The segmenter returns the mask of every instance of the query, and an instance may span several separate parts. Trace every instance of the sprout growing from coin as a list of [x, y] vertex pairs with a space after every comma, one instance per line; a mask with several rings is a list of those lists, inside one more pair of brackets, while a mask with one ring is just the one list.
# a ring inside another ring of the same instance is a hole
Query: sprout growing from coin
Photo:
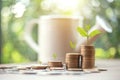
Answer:
[[86, 25], [86, 26], [82, 28], [83, 27], [77, 27], [77, 31], [82, 37], [86, 37], [87, 39], [86, 45], [89, 45], [89, 38], [92, 37], [93, 37], [101, 33], [99, 30], [94, 30], [90, 32], [89, 31], [91, 27], [90, 25]]
[[40, 60], [37, 62], [40, 64], [42, 64], [42, 61]]
[[52, 56], [54, 60], [55, 59], [57, 58], [57, 54], [55, 53], [54, 52]]
[[72, 49], [75, 49], [76, 47], [76, 43], [74, 43], [71, 41], [70, 40], [69, 44]]

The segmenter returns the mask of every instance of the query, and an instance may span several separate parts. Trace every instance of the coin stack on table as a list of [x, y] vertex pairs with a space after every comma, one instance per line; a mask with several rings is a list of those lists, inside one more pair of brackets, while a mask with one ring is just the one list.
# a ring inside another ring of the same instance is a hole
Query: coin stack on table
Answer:
[[62, 62], [48, 62], [48, 66], [51, 67], [63, 67], [63, 66]]
[[67, 69], [72, 68], [81, 68], [81, 61], [82, 63], [81, 58], [81, 54], [79, 53], [66, 53], [66, 57], [65, 61], [66, 63], [66, 67]]
[[95, 50], [93, 46], [81, 46], [80, 53], [81, 51], [82, 59], [82, 68], [85, 69], [90, 69], [94, 68], [95, 62]]

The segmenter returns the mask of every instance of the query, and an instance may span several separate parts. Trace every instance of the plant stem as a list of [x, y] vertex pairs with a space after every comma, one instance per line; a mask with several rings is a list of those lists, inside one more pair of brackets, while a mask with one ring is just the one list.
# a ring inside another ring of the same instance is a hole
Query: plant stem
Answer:
[[89, 39], [89, 35], [87, 30], [87, 45], [89, 44], [89, 40], [88, 39]]
[[88, 35], [87, 38], [87, 46], [89, 43], [89, 39], [88, 41], [89, 37]]

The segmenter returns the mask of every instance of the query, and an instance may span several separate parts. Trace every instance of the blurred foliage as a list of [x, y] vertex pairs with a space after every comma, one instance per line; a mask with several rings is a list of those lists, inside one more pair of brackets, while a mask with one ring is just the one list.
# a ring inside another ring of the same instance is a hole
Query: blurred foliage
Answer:
[[[119, 24], [120, 20], [120, 13], [119, 15], [120, 9], [120, 0], [99, 0], [100, 5], [101, 4], [98, 8], [94, 9], [96, 8], [93, 8], [93, 12], [97, 12], [95, 13], [98, 14], [102, 16], [111, 24], [113, 31], [112, 33], [107, 33], [102, 35], [103, 38], [98, 39], [98, 42], [97, 40], [96, 45], [104, 49], [106, 51], [104, 52], [105, 54], [106, 55], [111, 55], [111, 57], [109, 56], [109, 58], [118, 58], [120, 57], [120, 42], [119, 44], [120, 38], [119, 36], [120, 32], [120, 22]], [[103, 54], [102, 52], [101, 56]], [[98, 50], [97, 52], [99, 52]]]
[[[40, 5], [39, 5], [41, 1], [33, 0], [30, 3], [28, 7], [27, 5], [26, 11], [22, 17], [21, 18], [17, 18], [16, 19], [15, 14], [12, 13], [12, 5], [16, 3], [17, 3], [17, 1], [11, 0], [9, 0], [9, 3], [7, 0], [3, 0], [2, 15], [3, 13], [2, 18], [2, 25], [3, 39], [2, 58], [2, 62], [5, 63], [17, 62], [21, 62], [36, 61], [37, 59], [37, 53], [36, 53], [25, 43], [23, 33], [24, 35], [24, 29], [25, 25], [30, 19], [35, 18], [39, 16], [41, 12], [43, 12], [40, 7]], [[36, 27], [33, 31], [33, 36], [36, 42], [37, 40], [37, 29]], [[37, 11], [38, 11], [37, 13], [33, 13]], [[6, 14], [7, 13], [9, 14]]]
[[[2, 16], [2, 37], [3, 35], [2, 44], [3, 44], [2, 49], [2, 63], [10, 63], [15, 62], [13, 63], [35, 61], [37, 60], [37, 53], [31, 49], [28, 45], [24, 40], [24, 35], [23, 37], [24, 32], [24, 28], [27, 22], [34, 18], [38, 18], [40, 15], [53, 14], [59, 14], [70, 15], [75, 12], [74, 11], [68, 10], [61, 10], [56, 7], [57, 6], [52, 4], [51, 7], [48, 6], [48, 9], [43, 9], [47, 6], [42, 3], [46, 0], [2, 0], [2, 12], [1, 10]], [[88, 24], [93, 25], [95, 24], [95, 16], [98, 15], [102, 16], [103, 17], [110, 23], [113, 29], [113, 32], [111, 33], [106, 33], [100, 36], [103, 38], [99, 38], [95, 43], [96, 48], [97, 46], [96, 53], [97, 53], [96, 56], [98, 58], [119, 58], [120, 56], [120, 36], [119, 38], [120, 30], [120, 7], [120, 0], [79, 0], [85, 2], [79, 2], [78, 9], [79, 15], [84, 17], [84, 24]], [[20, 17], [15, 17], [17, 16], [15, 12], [13, 10], [13, 6], [17, 4], [17, 3], [21, 3], [24, 5], [25, 9], [23, 12], [23, 15]], [[33, 31], [32, 35], [35, 41], [37, 42], [37, 27], [35, 27]]]

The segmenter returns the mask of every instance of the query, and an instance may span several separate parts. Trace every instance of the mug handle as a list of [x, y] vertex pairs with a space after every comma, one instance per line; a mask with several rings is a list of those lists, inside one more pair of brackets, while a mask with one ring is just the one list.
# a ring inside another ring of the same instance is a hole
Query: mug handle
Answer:
[[30, 47], [38, 53], [39, 52], [39, 48], [37, 44], [36, 42], [35, 44], [35, 42], [32, 38], [31, 34], [34, 26], [34, 24], [38, 24], [38, 19], [34, 19], [32, 20], [26, 24], [24, 34], [24, 38], [26, 42], [27, 42]]

